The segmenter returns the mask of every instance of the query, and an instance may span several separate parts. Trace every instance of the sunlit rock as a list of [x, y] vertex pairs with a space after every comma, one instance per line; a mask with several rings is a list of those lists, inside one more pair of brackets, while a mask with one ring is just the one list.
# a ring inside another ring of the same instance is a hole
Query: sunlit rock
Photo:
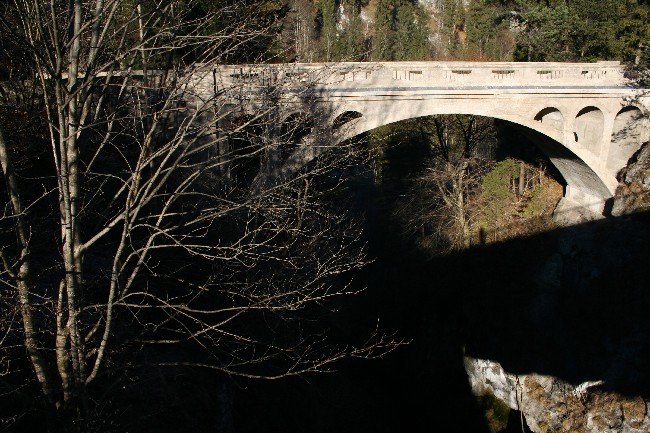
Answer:
[[536, 433], [638, 433], [650, 431], [650, 417], [648, 413], [648, 402], [640, 397], [625, 396], [607, 389], [607, 382], [600, 380], [589, 381], [578, 384], [569, 384], [557, 378], [534, 373], [517, 375], [505, 371], [499, 363], [488, 360], [465, 357], [465, 365], [472, 391], [477, 396], [491, 394], [513, 409], [522, 412], [529, 428]]

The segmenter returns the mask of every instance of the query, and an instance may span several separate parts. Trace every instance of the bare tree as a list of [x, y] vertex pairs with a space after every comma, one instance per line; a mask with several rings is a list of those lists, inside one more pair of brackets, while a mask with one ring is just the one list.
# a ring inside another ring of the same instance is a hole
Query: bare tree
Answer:
[[397, 216], [403, 221], [406, 232], [433, 239], [437, 249], [455, 249], [467, 247], [470, 241], [474, 215], [472, 202], [491, 158], [491, 152], [495, 144], [496, 132], [492, 123], [489, 119], [473, 116], [454, 115], [452, 116], [435, 116], [419, 119], [418, 124], [421, 139], [429, 144], [431, 151], [430, 156], [421, 172], [413, 178], [408, 192], [397, 209]]
[[287, 3], [291, 9], [286, 19], [285, 32], [282, 39], [288, 44], [287, 50], [291, 57], [303, 62], [313, 62], [317, 53], [314, 44], [314, 40], [316, 37], [315, 21], [316, 13], [314, 2], [307, 0], [292, 0]]
[[[274, 40], [277, 18], [268, 1], [91, 0], [13, 0], [4, 5], [0, 20], [2, 34], [31, 54], [22, 74], [27, 81], [38, 83], [43, 120], [50, 150], [47, 163], [16, 168], [17, 149], [14, 133], [0, 134], [0, 155], [7, 197], [4, 205], [0, 280], [16, 304], [2, 303], [3, 333], [0, 350], [8, 362], [7, 385], [16, 393], [30, 379], [37, 381], [50, 431], [86, 431], [96, 414], [91, 386], [102, 380], [113, 380], [115, 372], [141, 361], [171, 366], [196, 366], [249, 377], [275, 377], [325, 370], [330, 363], [345, 356], [371, 356], [395, 346], [381, 337], [358, 347], [334, 347], [303, 320], [315, 306], [326, 305], [332, 297], [352, 293], [344, 274], [363, 265], [366, 260], [357, 225], [332, 204], [337, 184], [323, 176], [350, 160], [351, 147], [322, 156], [290, 177], [269, 176], [286, 158], [285, 146], [296, 145], [302, 132], [278, 124], [278, 96], [269, 90], [266, 104], [233, 105], [236, 87], [205, 89], [217, 65], [232, 58], [263, 57], [269, 53], [257, 48]], [[189, 358], [164, 347], [191, 347], [202, 356]], [[21, 348], [27, 353], [30, 371], [19, 371]], [[147, 361], [128, 355], [157, 346]]]

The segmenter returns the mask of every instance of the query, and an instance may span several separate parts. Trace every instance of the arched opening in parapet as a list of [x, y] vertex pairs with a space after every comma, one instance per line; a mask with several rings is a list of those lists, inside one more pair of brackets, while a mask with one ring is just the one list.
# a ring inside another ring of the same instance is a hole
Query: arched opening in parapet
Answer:
[[260, 117], [249, 114], [242, 114], [233, 117], [227, 129], [228, 139], [228, 148], [226, 151], [226, 160], [230, 161], [228, 169], [231, 180], [237, 183], [243, 183], [250, 182], [259, 173], [264, 144], [267, 128], [264, 121]]
[[287, 116], [283, 121], [281, 125], [281, 135], [279, 138], [280, 145], [281, 159], [284, 160], [295, 150], [297, 146], [303, 142], [305, 138], [313, 131], [314, 125], [314, 119], [310, 114], [303, 112], [295, 112]]
[[614, 169], [625, 166], [634, 153], [638, 150], [645, 139], [644, 132], [643, 113], [638, 107], [632, 106], [627, 106], [620, 110], [615, 119], [613, 129], [609, 151], [607, 158], [607, 166]]
[[596, 155], [600, 154], [601, 143], [603, 142], [604, 120], [604, 116], [601, 110], [592, 106], [583, 108], [578, 114], [574, 124], [574, 138], [577, 143], [591, 152]]
[[336, 131], [341, 129], [345, 125], [347, 125], [354, 121], [363, 117], [362, 113], [355, 111], [345, 111], [339, 115], [335, 118], [332, 124], [332, 130]]
[[282, 123], [282, 135], [283, 141], [292, 142], [296, 144], [301, 142], [304, 138], [312, 132], [314, 126], [314, 122], [313, 118], [310, 114], [302, 112], [296, 112], [287, 116]]
[[557, 108], [551, 107], [547, 107], [539, 112], [534, 119], [558, 131], [562, 131], [564, 126], [564, 118], [561, 112]]

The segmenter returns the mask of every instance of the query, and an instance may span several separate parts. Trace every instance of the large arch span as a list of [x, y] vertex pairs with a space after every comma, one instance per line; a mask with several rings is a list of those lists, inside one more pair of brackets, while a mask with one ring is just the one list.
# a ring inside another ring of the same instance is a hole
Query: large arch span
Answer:
[[[623, 167], [641, 142], [630, 143], [618, 152], [607, 151], [618, 160], [618, 164], [612, 162], [611, 157], [602, 166], [600, 154], [605, 151], [602, 147], [608, 145], [603, 138], [603, 110], [592, 105], [577, 111], [557, 108], [560, 104], [546, 106], [542, 103], [529, 108], [530, 102], [516, 99], [501, 101], [506, 108], [483, 103], [479, 98], [460, 102], [456, 100], [418, 101], [389, 101], [369, 104], [359, 103], [346, 104], [342, 113], [335, 112], [332, 124], [336, 125], [338, 119], [348, 117], [351, 121], [335, 129], [338, 140], [344, 140], [379, 127], [413, 118], [437, 115], [471, 115], [488, 117], [503, 120], [519, 126], [521, 131], [544, 152], [562, 175], [567, 185], [566, 200], [586, 208], [593, 213], [601, 214], [607, 200], [613, 196], [618, 182], [615, 172], [608, 172], [608, 168], [615, 167], [616, 171]], [[621, 157], [620, 151], [632, 150], [628, 155]], [[629, 123], [623, 128], [630, 128]], [[587, 114], [580, 114], [584, 110]], [[357, 113], [357, 117], [350, 114]]]
[[[622, 67], [616, 62], [578, 63], [392, 62], [385, 63], [299, 64], [258, 67], [253, 74], [251, 66], [224, 66], [215, 73], [213, 87], [224, 89], [236, 85], [247, 89], [248, 103], [255, 105], [258, 98], [254, 83], [261, 80], [284, 88], [284, 96], [280, 102], [282, 111], [289, 115], [295, 112], [307, 113], [314, 121], [313, 138], [305, 140], [282, 170], [285, 175], [319, 154], [319, 137], [332, 137], [339, 142], [383, 125], [423, 116], [454, 114], [477, 115], [505, 120], [521, 127], [549, 157], [566, 180], [565, 203], [586, 209], [596, 215], [602, 214], [606, 203], [614, 194], [618, 184], [617, 175], [643, 143], [648, 140], [648, 94], [632, 86], [625, 80]], [[242, 77], [255, 77], [253, 83]]]

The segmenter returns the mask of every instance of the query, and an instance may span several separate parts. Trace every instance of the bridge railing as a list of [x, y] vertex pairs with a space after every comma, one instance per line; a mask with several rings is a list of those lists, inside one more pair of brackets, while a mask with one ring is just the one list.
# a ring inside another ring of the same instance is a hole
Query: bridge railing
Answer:
[[271, 83], [296, 82], [307, 82], [317, 86], [328, 87], [367, 87], [385, 85], [405, 87], [415, 87], [423, 85], [460, 86], [476, 85], [485, 86], [583, 86], [587, 87], [608, 86], [621, 86], [625, 84], [624, 69], [618, 62], [576, 63], [557, 63], [475, 62], [391, 62], [369, 63], [343, 63], [332, 64], [311, 64], [261, 65], [229, 65], [218, 67], [215, 75], [222, 86], [234, 85], [244, 83], [251, 86]]

